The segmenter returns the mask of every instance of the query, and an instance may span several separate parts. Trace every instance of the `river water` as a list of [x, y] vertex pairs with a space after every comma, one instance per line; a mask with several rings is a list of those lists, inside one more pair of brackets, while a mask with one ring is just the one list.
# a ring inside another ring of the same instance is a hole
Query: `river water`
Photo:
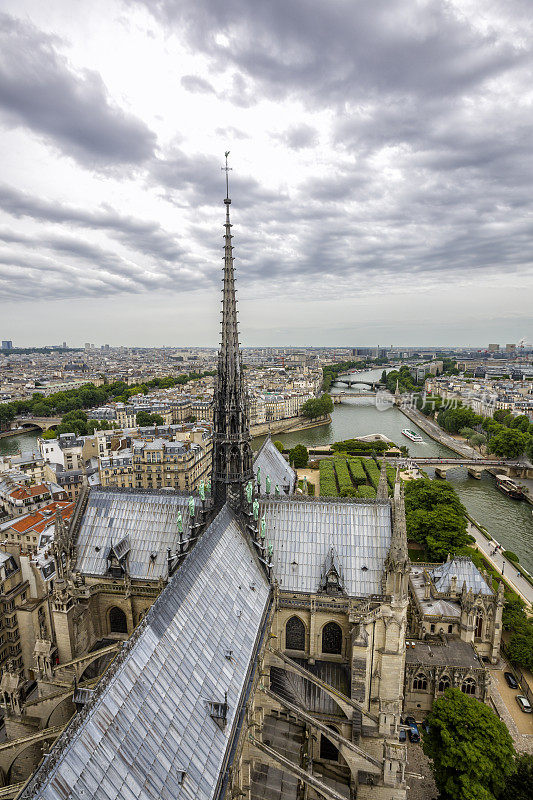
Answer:
[[26, 433], [0, 438], [0, 457], [3, 455], [15, 455], [20, 452], [39, 452], [37, 441], [38, 436], [41, 432], [34, 431]]
[[[407, 445], [411, 456], [458, 456], [448, 448], [436, 442], [407, 418], [395, 407], [390, 407], [371, 396], [367, 398], [357, 397], [346, 399], [341, 405], [335, 405], [330, 424], [307, 430], [284, 434], [275, 434], [274, 438], [283, 442], [285, 446], [291, 447], [301, 442], [309, 447], [324, 445], [354, 437], [381, 432], [397, 444]], [[470, 478], [465, 467], [447, 471], [447, 479], [454, 488], [472, 517], [486, 528], [490, 534], [506, 548], [515, 552], [526, 569], [533, 573], [533, 507], [526, 502], [509, 499], [496, 488], [494, 476], [483, 471], [481, 480]], [[413, 429], [423, 437], [423, 443], [412, 442], [400, 433], [403, 428]], [[376, 380], [380, 378], [382, 370], [358, 374], [362, 380]], [[347, 391], [345, 385], [332, 386], [332, 394]], [[354, 394], [363, 391], [364, 387], [350, 390]], [[254, 447], [261, 441], [262, 437], [254, 441]], [[432, 474], [431, 468], [424, 467], [428, 474]]]

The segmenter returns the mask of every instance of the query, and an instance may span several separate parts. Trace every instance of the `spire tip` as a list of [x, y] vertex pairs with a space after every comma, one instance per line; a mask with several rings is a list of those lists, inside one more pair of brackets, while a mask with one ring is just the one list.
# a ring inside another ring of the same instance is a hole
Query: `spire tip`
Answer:
[[228, 157], [231, 151], [225, 151], [225, 166], [220, 169], [226, 171], [226, 196], [225, 201], [229, 202], [229, 172], [232, 168], [228, 167]]

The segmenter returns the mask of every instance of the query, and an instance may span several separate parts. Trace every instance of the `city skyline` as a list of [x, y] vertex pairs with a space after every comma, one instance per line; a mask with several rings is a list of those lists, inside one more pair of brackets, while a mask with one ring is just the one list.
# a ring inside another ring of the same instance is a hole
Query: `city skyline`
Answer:
[[529, 137], [531, 44], [526, 4], [493, 2], [478, 16], [473, 5], [391, 2], [353, 13], [351, 5], [294, 3], [289, 12], [279, 3], [256, 9], [237, 0], [222, 8], [208, 0], [190, 6], [177, 2], [53, 3], [44, 8], [34, 1], [7, 2], [0, 20], [0, 136], [7, 158], [0, 192], [0, 273], [3, 335], [22, 347], [42, 341], [98, 341], [127, 346], [217, 346], [218, 271], [222, 256], [223, 151], [231, 150], [231, 187], [241, 305], [241, 339], [243, 346], [364, 346], [402, 341], [407, 348], [427, 339], [442, 347], [531, 339], [532, 248], [527, 219], [530, 209], [531, 142]]

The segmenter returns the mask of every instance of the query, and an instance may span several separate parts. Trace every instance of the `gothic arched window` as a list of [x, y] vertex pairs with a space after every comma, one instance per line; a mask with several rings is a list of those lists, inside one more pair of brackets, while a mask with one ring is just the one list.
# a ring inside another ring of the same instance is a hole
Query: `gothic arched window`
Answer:
[[[339, 752], [337, 747], [333, 743], [326, 735], [322, 734], [320, 741], [320, 758], [329, 760], [334, 761], [338, 761], [339, 756]], [[333, 726], [329, 726], [332, 730], [336, 730]]]
[[443, 676], [439, 682], [438, 687], [438, 691], [440, 692], [444, 692], [450, 687], [451, 683], [450, 682], [450, 678], [447, 676]]
[[415, 676], [413, 683], [413, 690], [423, 691], [427, 690], [427, 677], [422, 673], [420, 673]]
[[304, 624], [299, 617], [293, 616], [287, 621], [285, 630], [286, 642], [286, 649], [305, 651], [305, 628]]
[[470, 678], [466, 678], [463, 683], [461, 689], [462, 692], [469, 695], [475, 695], [476, 685], [474, 679]]
[[231, 452], [230, 459], [230, 471], [233, 475], [237, 474], [240, 470], [239, 471], [240, 461], [240, 454], [238, 448], [233, 448]]
[[329, 654], [342, 654], [342, 629], [336, 622], [329, 622], [324, 627], [322, 633], [322, 652]]
[[112, 607], [109, 613], [109, 624], [111, 633], [128, 633], [127, 623], [127, 619], [125, 614], [120, 608], [116, 607]]
[[478, 611], [475, 620], [475, 638], [482, 638], [483, 626], [483, 615], [481, 611]]

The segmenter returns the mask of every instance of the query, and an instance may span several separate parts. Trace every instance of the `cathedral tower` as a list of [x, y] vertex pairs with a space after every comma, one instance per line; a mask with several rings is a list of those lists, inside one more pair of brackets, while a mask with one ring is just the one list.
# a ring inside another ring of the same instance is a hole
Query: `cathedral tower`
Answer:
[[233, 252], [230, 217], [230, 206], [227, 158], [229, 150], [226, 157], [226, 197], [224, 201], [226, 208], [225, 228], [221, 342], [218, 358], [218, 366], [215, 381], [213, 403], [213, 450], [212, 489], [215, 508], [220, 508], [226, 501], [235, 511], [247, 507], [245, 495], [245, 484], [253, 478], [253, 466], [250, 442], [248, 399], [244, 381], [242, 358], [239, 347]]

